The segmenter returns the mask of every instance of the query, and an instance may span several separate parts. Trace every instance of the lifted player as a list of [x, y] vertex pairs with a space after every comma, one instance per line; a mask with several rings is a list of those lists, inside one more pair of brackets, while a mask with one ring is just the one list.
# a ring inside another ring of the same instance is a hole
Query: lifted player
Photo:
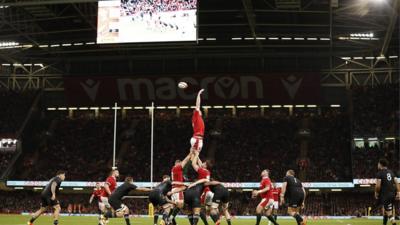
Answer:
[[142, 192], [149, 192], [152, 190], [148, 188], [138, 188], [133, 182], [133, 178], [129, 176], [127, 176], [123, 184], [116, 189], [110, 196], [108, 200], [110, 205], [115, 212], [114, 215], [111, 211], [107, 211], [104, 215], [105, 219], [107, 220], [108, 218], [117, 217], [124, 217], [125, 220], [127, 225], [130, 225], [129, 214], [129, 208], [125, 205], [122, 202], [122, 198], [130, 194], [128, 193], [134, 190]]
[[211, 217], [215, 224], [220, 224], [220, 214], [219, 209], [220, 203], [222, 208], [222, 212], [225, 217], [227, 221], [228, 225], [231, 225], [231, 216], [228, 210], [229, 204], [229, 192], [228, 190], [221, 182], [217, 181], [210, 181], [212, 182], [207, 182], [205, 185], [209, 187], [211, 192], [213, 193], [212, 198], [212, 200], [211, 207], [207, 206], [207, 210], [211, 212], [210, 213]]
[[[378, 201], [379, 206], [382, 206], [384, 211], [383, 220], [383, 224], [386, 225], [388, 220], [389, 220], [391, 224], [395, 225], [396, 224], [395, 220], [395, 216], [393, 214], [393, 206], [395, 198], [400, 199], [400, 187], [393, 172], [387, 168], [389, 162], [385, 159], [380, 159], [378, 165], [378, 172], [376, 176], [375, 197]], [[397, 188], [397, 194], [395, 193]]]
[[154, 188], [149, 194], [149, 200], [153, 205], [155, 207], [159, 208], [162, 213], [162, 219], [164, 224], [169, 224], [169, 217], [171, 210], [173, 207], [174, 202], [170, 200], [167, 198], [167, 194], [171, 191], [172, 187], [172, 184], [170, 176], [166, 175], [163, 176], [163, 181]]
[[33, 222], [43, 213], [50, 207], [54, 208], [54, 214], [53, 212], [54, 222], [53, 220], [54, 225], [58, 225], [59, 214], [61, 210], [60, 204], [57, 198], [61, 184], [65, 179], [65, 172], [63, 171], [59, 171], [55, 174], [57, 175], [51, 179], [44, 189], [41, 194], [41, 208], [33, 214], [29, 222], [28, 221], [28, 225], [33, 225]]
[[261, 221], [262, 214], [265, 213], [265, 215], [268, 219], [270, 221], [275, 225], [279, 225], [278, 224], [272, 215], [273, 207], [273, 201], [274, 203], [272, 192], [272, 185], [271, 181], [269, 177], [269, 170], [266, 169], [261, 172], [261, 175], [262, 179], [260, 183], [260, 190], [254, 190], [251, 197], [256, 198], [259, 194], [261, 198], [261, 202], [258, 205], [256, 209], [256, 214], [257, 218], [256, 225], [259, 225]]
[[196, 101], [196, 107], [193, 113], [192, 119], [193, 135], [190, 142], [191, 144], [191, 150], [196, 150], [194, 151], [200, 152], [203, 146], [203, 141], [205, 129], [205, 125], [202, 117], [201, 106], [201, 95], [204, 91], [204, 89], [201, 89], [198, 93]]
[[281, 190], [280, 201], [280, 205], [281, 205], [285, 204], [285, 200], [287, 202], [288, 206], [288, 214], [296, 219], [297, 224], [300, 225], [305, 225], [306, 223], [300, 215], [299, 212], [299, 208], [304, 208], [304, 204], [306, 196], [306, 192], [303, 186], [302, 185], [301, 181], [294, 177], [295, 173], [293, 170], [288, 170], [284, 179]]

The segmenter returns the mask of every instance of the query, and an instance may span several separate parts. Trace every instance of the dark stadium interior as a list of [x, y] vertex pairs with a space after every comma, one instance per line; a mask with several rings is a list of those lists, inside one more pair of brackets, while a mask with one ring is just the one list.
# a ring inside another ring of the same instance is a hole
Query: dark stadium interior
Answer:
[[[38, 207], [40, 192], [30, 187], [20, 190], [6, 185], [7, 180], [28, 181], [48, 181], [60, 168], [67, 171], [67, 181], [105, 181], [112, 166], [114, 114], [112, 97], [107, 96], [104, 101], [87, 101], [90, 97], [74, 92], [86, 82], [96, 80], [113, 85], [123, 79], [143, 78], [152, 83], [149, 90], [156, 89], [163, 78], [174, 84], [182, 78], [196, 79], [213, 78], [215, 83], [226, 77], [234, 79], [253, 76], [270, 85], [263, 88], [276, 94], [272, 81], [278, 80], [282, 90], [293, 75], [300, 82], [308, 78], [312, 81], [294, 92], [307, 96], [299, 100], [287, 93], [289, 97], [265, 96], [257, 101], [229, 98], [231, 92], [213, 102], [213, 92], [202, 102], [206, 128], [205, 141], [201, 157], [213, 161], [212, 177], [223, 182], [259, 182], [261, 169], [271, 169], [271, 178], [280, 183], [288, 169], [294, 169], [302, 182], [334, 182], [353, 183], [356, 178], [362, 180], [354, 188], [342, 189], [323, 188], [310, 191], [303, 214], [310, 216], [365, 216], [371, 206], [371, 215], [382, 215], [374, 206], [373, 185], [364, 180], [376, 178], [378, 159], [386, 158], [392, 171], [400, 177], [399, 117], [400, 43], [399, 17], [400, 3], [396, 0], [385, 0], [385, 4], [379, 5], [367, 0], [360, 4], [350, 0], [326, 0], [220, 0], [198, 1], [198, 42], [96, 44], [97, 26], [97, 0], [2, 0], [0, 6], [0, 139], [18, 139], [17, 151], [0, 150], [0, 214], [32, 212]], [[154, 180], [159, 181], [164, 174], [169, 174], [176, 159], [182, 159], [189, 153], [192, 130], [191, 118], [193, 110], [185, 100], [157, 105], [158, 95], [152, 99], [139, 89], [141, 98], [131, 102], [121, 100], [117, 114], [116, 145], [116, 164], [122, 176], [132, 175], [136, 182], [150, 182], [151, 102], [155, 100], [157, 107], [154, 116]], [[97, 213], [96, 205], [88, 203], [92, 187], [77, 191], [66, 188], [61, 193], [62, 212], [69, 213], [68, 208], [81, 207], [81, 213]], [[233, 215], [254, 215], [257, 202], [251, 198], [251, 191], [239, 188], [232, 190], [231, 210]], [[129, 199], [132, 214], [147, 215], [148, 199]], [[187, 181], [194, 181], [196, 174], [189, 165]], [[114, 90], [102, 89], [99, 93], [112, 96]], [[133, 88], [124, 93], [128, 98], [136, 94]], [[251, 97], [255, 88], [250, 84], [247, 88]], [[193, 94], [198, 85], [187, 89]], [[281, 209], [280, 216], [287, 213]]]

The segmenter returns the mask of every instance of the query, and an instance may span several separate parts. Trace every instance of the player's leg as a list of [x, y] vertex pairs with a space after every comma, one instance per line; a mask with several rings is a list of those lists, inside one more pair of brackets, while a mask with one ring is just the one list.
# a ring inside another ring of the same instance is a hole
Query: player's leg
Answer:
[[125, 220], [126, 224], [127, 225], [131, 225], [130, 223], [129, 212], [129, 208], [127, 207], [128, 206], [122, 205], [125, 206], [125, 207], [123, 211], [124, 215], [123, 216]]
[[394, 218], [393, 209], [393, 205], [394, 199], [391, 197], [387, 197], [389, 198], [384, 199], [384, 205], [385, 215], [387, 216], [388, 220], [392, 225], [396, 225], [395, 216]]
[[264, 207], [266, 217], [267, 217], [270, 222], [275, 225], [278, 225], [278, 223], [277, 223], [272, 215], [273, 207], [273, 199], [269, 199], [267, 204], [265, 208]]
[[300, 216], [298, 208], [288, 207], [288, 214], [293, 217], [294, 217], [298, 225], [303, 225], [305, 224], [303, 218]]
[[203, 221], [204, 225], [208, 225], [207, 217], [206, 213], [208, 212], [208, 208], [207, 205], [205, 210], [201, 210], [200, 215], [200, 219]]
[[42, 206], [41, 208], [34, 213], [28, 223], [29, 225], [33, 225], [33, 222], [42, 214], [46, 211], [46, 207], [44, 207]]
[[169, 218], [171, 212], [172, 204], [168, 203], [165, 204], [161, 207], [163, 208], [162, 211], [162, 220], [163, 220], [165, 224], [169, 224], [170, 219]]
[[105, 210], [105, 207], [104, 202], [103, 204], [100, 200], [98, 203], [99, 213], [99, 218], [98, 216], [99, 224], [100, 225], [102, 224], [102, 215]]
[[53, 215], [53, 220], [54, 218], [53, 224], [56, 225], [58, 224], [59, 216], [61, 209], [60, 203], [59, 205], [57, 202], [57, 204], [53, 206], [54, 210]]
[[259, 225], [261, 221], [263, 211], [267, 204], [268, 203], [267, 199], [262, 199], [260, 203], [257, 205], [256, 210], [256, 225]]
[[229, 212], [229, 203], [224, 203], [222, 207], [223, 213], [226, 219], [228, 225], [231, 225], [231, 218], [232, 218], [230, 213]]
[[158, 219], [160, 214], [161, 214], [159, 210], [156, 210], [158, 211], [154, 213], [153, 222], [154, 225], [157, 225], [158, 223]]
[[195, 207], [197, 208], [193, 208], [193, 224], [191, 225], [197, 225], [199, 221], [200, 217], [201, 207], [199, 206]]
[[215, 224], [219, 224], [220, 222], [220, 215], [219, 211], [218, 207], [219, 209], [219, 204], [213, 202], [211, 206], [211, 209], [210, 216]]

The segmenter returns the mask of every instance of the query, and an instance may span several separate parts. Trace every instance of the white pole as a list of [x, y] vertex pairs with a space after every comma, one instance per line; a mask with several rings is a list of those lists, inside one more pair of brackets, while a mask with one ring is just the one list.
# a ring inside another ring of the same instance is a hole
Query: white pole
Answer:
[[154, 140], [154, 102], [152, 102], [151, 113], [151, 172], [150, 177], [151, 187], [153, 187], [153, 162]]
[[115, 165], [116, 157], [116, 139], [117, 117], [117, 104], [115, 101], [114, 110], [114, 131], [113, 148], [113, 167], [111, 168], [116, 169], [116, 163]]

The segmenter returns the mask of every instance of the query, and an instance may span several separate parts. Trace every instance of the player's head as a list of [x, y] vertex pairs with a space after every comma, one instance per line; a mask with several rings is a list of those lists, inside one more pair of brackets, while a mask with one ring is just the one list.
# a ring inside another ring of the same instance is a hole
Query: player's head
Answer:
[[63, 182], [65, 180], [65, 176], [66, 172], [62, 170], [58, 170], [60, 171], [57, 171], [56, 176], [58, 176]]
[[267, 169], [263, 170], [261, 173], [261, 177], [269, 177], [270, 171]]
[[207, 160], [202, 163], [202, 168], [210, 170], [211, 169], [213, 165], [211, 161], [209, 160]]
[[100, 182], [96, 182], [96, 189], [100, 189], [101, 187], [101, 183]]
[[113, 169], [112, 171], [111, 169], [110, 176], [113, 176], [117, 178], [118, 176], [119, 178], [119, 171], [117, 169]]
[[383, 158], [379, 160], [378, 165], [378, 169], [382, 169], [387, 167], [389, 163], [388, 160], [387, 160]]
[[295, 176], [295, 174], [294, 170], [289, 170], [286, 172], [286, 176]]
[[171, 179], [169, 175], [163, 175], [162, 180], [163, 178], [163, 182], [168, 181], [172, 180]]
[[175, 161], [175, 166], [177, 166], [181, 164], [181, 159], [180, 161], [179, 159]]
[[133, 177], [131, 176], [127, 176], [125, 179], [125, 183], [133, 183]]

